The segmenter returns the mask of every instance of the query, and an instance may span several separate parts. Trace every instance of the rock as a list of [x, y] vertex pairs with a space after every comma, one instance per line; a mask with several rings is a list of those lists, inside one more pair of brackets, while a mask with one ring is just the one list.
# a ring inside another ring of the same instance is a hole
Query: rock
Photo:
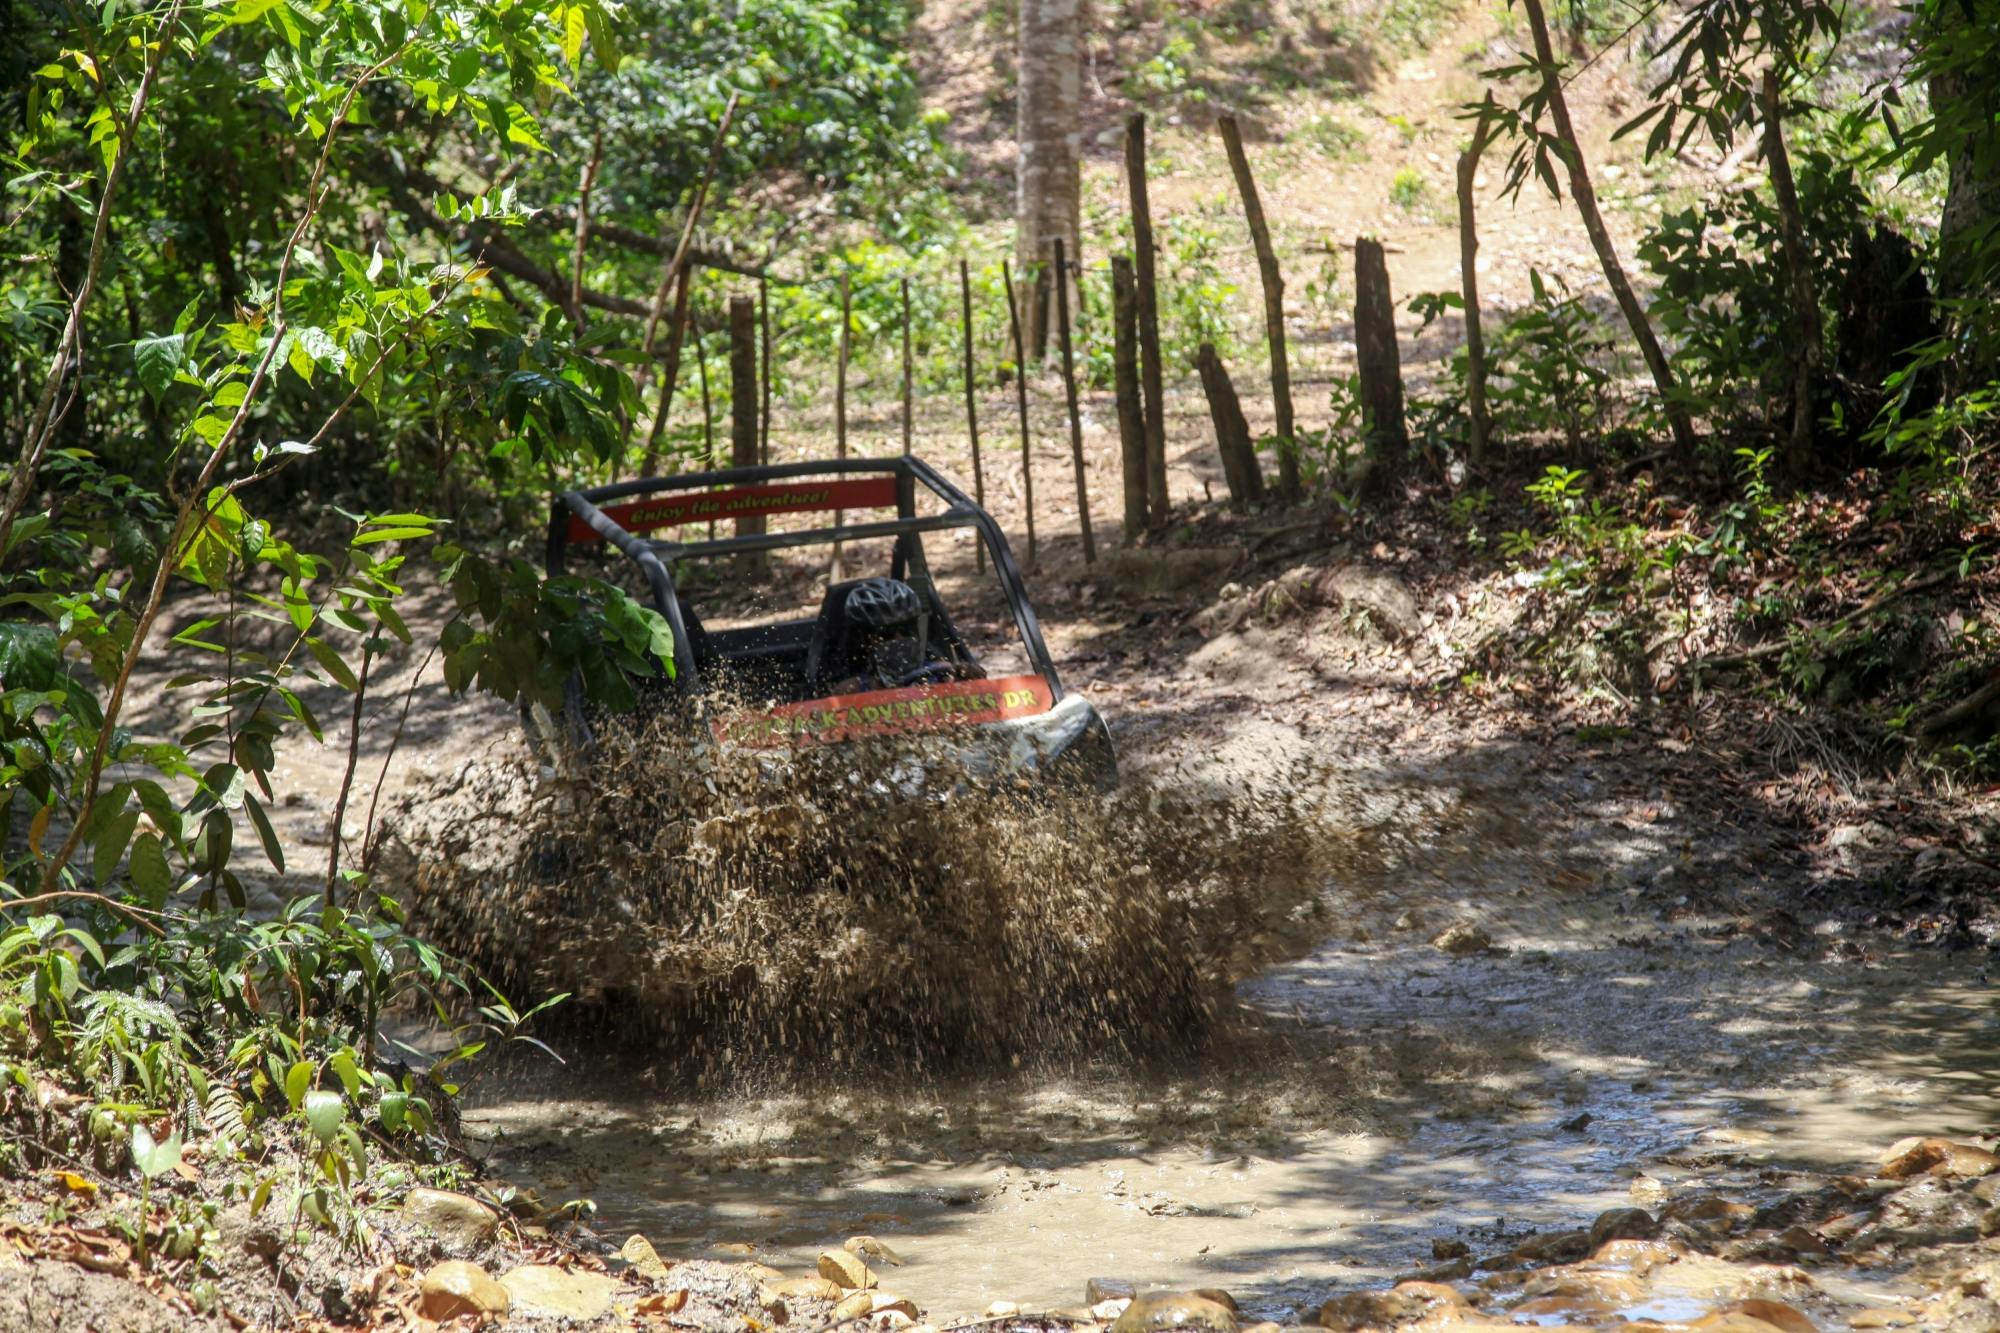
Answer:
[[737, 1270], [754, 1281], [766, 1285], [785, 1281], [785, 1275], [779, 1270], [768, 1265], [760, 1263], [751, 1263], [740, 1266]]
[[745, 1242], [722, 1242], [711, 1247], [714, 1253], [735, 1258], [747, 1258], [753, 1256], [756, 1252], [756, 1247], [752, 1244]]
[[1318, 1314], [1321, 1327], [1340, 1333], [1384, 1327], [1420, 1319], [1435, 1310], [1457, 1311], [1467, 1305], [1464, 1297], [1453, 1288], [1437, 1283], [1403, 1283], [1388, 1291], [1368, 1291], [1351, 1293], [1325, 1302]]
[[776, 1281], [768, 1284], [774, 1293], [787, 1300], [802, 1299], [833, 1302], [840, 1299], [845, 1289], [834, 1282], [819, 1276], [809, 1276]]
[[1546, 1233], [1530, 1238], [1518, 1246], [1506, 1257], [1513, 1267], [1571, 1262], [1581, 1258], [1590, 1251], [1590, 1237], [1588, 1231], [1573, 1231]]
[[420, 1284], [420, 1310], [425, 1318], [439, 1323], [471, 1314], [482, 1319], [503, 1317], [509, 1313], [511, 1305], [510, 1293], [504, 1285], [495, 1281], [480, 1265], [452, 1259], [435, 1265], [424, 1274]]
[[981, 1318], [990, 1319], [1010, 1318], [1021, 1314], [1021, 1307], [1015, 1302], [1003, 1300], [994, 1300], [986, 1306]]
[[584, 1270], [559, 1268], [551, 1265], [522, 1265], [503, 1275], [499, 1281], [506, 1290], [517, 1313], [567, 1319], [582, 1323], [592, 1322], [611, 1312], [614, 1299], [623, 1284], [609, 1276]]
[[1776, 1326], [1750, 1315], [1739, 1312], [1714, 1312], [1686, 1326], [1692, 1330], [1699, 1330], [1703, 1333], [1782, 1333]]
[[1090, 1306], [1087, 1312], [1089, 1318], [1101, 1323], [1110, 1323], [1119, 1318], [1135, 1298], [1110, 1298]]
[[650, 1280], [665, 1279], [671, 1266], [660, 1258], [651, 1243], [641, 1234], [636, 1233], [629, 1237], [619, 1251], [619, 1255], [643, 1276]]
[[1926, 1138], [1899, 1143], [1886, 1160], [1879, 1175], [1888, 1180], [1903, 1180], [1919, 1175], [1929, 1175], [1952, 1179], [1961, 1179], [1989, 1176], [2000, 1170], [2000, 1155], [1977, 1147], [1940, 1138]]
[[862, 1290], [875, 1288], [878, 1284], [878, 1278], [859, 1257], [845, 1250], [827, 1250], [818, 1255], [817, 1264], [819, 1275], [845, 1289]]
[[1430, 941], [1432, 945], [1442, 951], [1455, 957], [1461, 957], [1491, 950], [1494, 944], [1488, 933], [1476, 924], [1461, 921], [1447, 927]]
[[1332, 568], [1319, 578], [1315, 590], [1318, 602], [1362, 613], [1382, 637], [1396, 641], [1412, 640], [1421, 633], [1421, 622], [1415, 597], [1401, 579], [1387, 572], [1353, 565]]
[[1599, 1215], [1588, 1230], [1590, 1249], [1595, 1250], [1613, 1240], [1646, 1240], [1657, 1236], [1659, 1229], [1657, 1220], [1645, 1210], [1636, 1208], [1614, 1208]]
[[421, 1187], [410, 1190], [403, 1202], [402, 1210], [405, 1217], [434, 1234], [447, 1251], [462, 1256], [483, 1248], [497, 1235], [501, 1217], [496, 1210], [469, 1196], [455, 1192]]
[[1095, 1277], [1086, 1282], [1085, 1305], [1094, 1305], [1109, 1299], [1130, 1299], [1137, 1294], [1133, 1283], [1122, 1279]]
[[1986, 1210], [1972, 1192], [1953, 1190], [1944, 1178], [1925, 1176], [1884, 1199], [1873, 1220], [1852, 1238], [1850, 1248], [1862, 1251], [1884, 1243], [1896, 1248], [1970, 1242], [1980, 1237], [1980, 1221]]
[[1700, 1224], [1704, 1229], [1726, 1233], [1753, 1220], [1756, 1210], [1749, 1205], [1711, 1194], [1685, 1197], [1669, 1204], [1661, 1211], [1660, 1218]]
[[1240, 1318], [1241, 1310], [1233, 1295], [1225, 1290], [1214, 1288], [1195, 1288], [1189, 1293], [1221, 1305]]
[[1676, 1262], [1686, 1254], [1686, 1248], [1671, 1240], [1657, 1239], [1653, 1240], [1612, 1240], [1601, 1246], [1590, 1255], [1590, 1263], [1600, 1266], [1622, 1268], [1639, 1277], [1662, 1265]]
[[1903, 1310], [1871, 1309], [1859, 1312], [1849, 1318], [1849, 1328], [1856, 1330], [1868, 1330], [1906, 1327], [1917, 1323], [1917, 1316]]
[[873, 1297], [868, 1291], [855, 1290], [845, 1295], [835, 1304], [832, 1314], [833, 1321], [839, 1322], [867, 1317], [873, 1311]]
[[1766, 1299], [1745, 1299], [1724, 1307], [1716, 1314], [1737, 1314], [1750, 1316], [1786, 1333], [1818, 1333], [1817, 1327], [1811, 1319], [1794, 1307], [1784, 1302]]
[[871, 1299], [870, 1315], [878, 1316], [887, 1313], [898, 1313], [912, 1320], [918, 1319], [920, 1312], [914, 1302], [906, 1298], [879, 1291], [868, 1293]]
[[1156, 1330], [1188, 1329], [1206, 1333], [1237, 1333], [1237, 1316], [1230, 1306], [1191, 1292], [1148, 1293], [1131, 1300], [1111, 1325], [1110, 1333], [1152, 1333]]
[[888, 1245], [871, 1236], [862, 1235], [849, 1238], [842, 1246], [846, 1251], [865, 1260], [879, 1260], [893, 1266], [902, 1266], [904, 1261]]
[[1462, 1240], [1438, 1237], [1433, 1239], [1431, 1246], [1433, 1258], [1440, 1261], [1446, 1261], [1464, 1258], [1470, 1256], [1470, 1247]]

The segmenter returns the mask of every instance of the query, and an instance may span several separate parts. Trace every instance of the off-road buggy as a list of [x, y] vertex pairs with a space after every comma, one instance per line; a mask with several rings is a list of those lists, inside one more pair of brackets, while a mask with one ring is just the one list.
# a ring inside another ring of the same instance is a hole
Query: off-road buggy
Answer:
[[[1115, 760], [1105, 724], [1086, 698], [1064, 691], [1005, 537], [992, 517], [928, 464], [907, 457], [775, 465], [643, 479], [559, 494], [553, 503], [546, 555], [550, 576], [579, 572], [590, 561], [660, 613], [671, 629], [675, 656], [637, 690], [647, 710], [682, 717], [703, 743], [771, 750], [839, 744], [935, 775], [942, 766], [973, 778], [1066, 779], [1105, 787], [1115, 781]], [[561, 720], [542, 712], [529, 722], [548, 739], [587, 745], [597, 722], [574, 682]], [[925, 547], [947, 545], [960, 617], [948, 610]], [[974, 581], [975, 563], [990, 583]]]

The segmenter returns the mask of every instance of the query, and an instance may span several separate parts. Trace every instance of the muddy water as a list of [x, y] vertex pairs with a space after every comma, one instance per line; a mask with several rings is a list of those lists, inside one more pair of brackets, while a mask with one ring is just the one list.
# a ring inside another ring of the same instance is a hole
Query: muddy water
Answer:
[[[1994, 1122], [2000, 1022], [1977, 959], [1809, 934], [1785, 948], [1729, 936], [1701, 918], [1665, 920], [1674, 884], [1762, 874], [1758, 846], [1682, 828], [1670, 805], [1617, 800], [1584, 779], [1531, 791], [1515, 773], [1487, 772], [1475, 783], [1433, 774], [1357, 795], [1373, 857], [1326, 888], [1332, 934], [1301, 956], [1264, 969], [1237, 987], [1240, 1012], [1209, 1058], [1169, 1069], [842, 1087], [701, 1100], [653, 1078], [642, 1060], [607, 1075], [598, 1056], [565, 1070], [516, 1068], [474, 1094], [466, 1129], [506, 1176], [538, 1187], [548, 1202], [588, 1197], [607, 1237], [643, 1230], [664, 1254], [750, 1254], [788, 1272], [810, 1272], [816, 1252], [861, 1231], [881, 1236], [907, 1261], [883, 1280], [940, 1319], [974, 1315], [996, 1297], [1034, 1308], [1076, 1307], [1089, 1277], [1229, 1289], [1250, 1313], [1285, 1320], [1316, 1308], [1328, 1294], [1428, 1265], [1433, 1237], [1461, 1239], [1482, 1254], [1533, 1230], [1578, 1226], [1603, 1209], [1717, 1187], [1752, 1200], [1787, 1166], [1838, 1169], [1874, 1164], [1886, 1143], [1910, 1133], [1973, 1135]], [[1896, 1276], [1822, 1277], [1823, 1290], [1850, 1312], [1904, 1296]], [[1455, 957], [1430, 942], [1452, 923], [1478, 924], [1495, 947]], [[1660, 1290], [1627, 1317], [1691, 1318], [1701, 1301]]]

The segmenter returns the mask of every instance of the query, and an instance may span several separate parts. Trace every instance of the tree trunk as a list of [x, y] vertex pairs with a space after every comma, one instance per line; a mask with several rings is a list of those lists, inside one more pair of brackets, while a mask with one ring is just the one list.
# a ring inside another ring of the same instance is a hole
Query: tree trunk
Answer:
[[1359, 237], [1355, 244], [1355, 340], [1364, 418], [1363, 429], [1371, 456], [1384, 474], [1401, 470], [1409, 449], [1392, 294], [1381, 242]]
[[1816, 419], [1815, 389], [1822, 360], [1822, 319], [1800, 207], [1782, 128], [1780, 80], [1775, 68], [1764, 71], [1761, 89], [1763, 145], [1774, 193], [1799, 340], [1793, 351], [1792, 417], [1785, 469], [1795, 477], [1802, 475], [1812, 462], [1813, 431]]
[[1003, 259], [1002, 268], [1009, 312], [1010, 332], [1015, 362], [1014, 380], [1020, 440], [1028, 561], [1031, 570], [1037, 566], [1037, 545], [1034, 512], [1030, 422], [1027, 399], [1025, 352], [1017, 291], [1009, 265]]
[[[1082, 19], [1080, 0], [1021, 0], [1019, 8], [1018, 98], [1018, 149], [1016, 228], [1017, 264], [1025, 275], [1037, 274], [1057, 237], [1073, 248], [1080, 233], [1081, 157]], [[1047, 344], [1055, 281], [1068, 281], [1064, 275], [1051, 275], [1050, 283], [1029, 282], [1028, 290], [1050, 294], [1021, 313], [1030, 345], [1039, 353]]]
[[1264, 302], [1272, 394], [1280, 461], [1280, 489], [1286, 500], [1296, 499], [1301, 492], [1283, 310], [1283, 279], [1235, 117], [1224, 114], [1217, 122], [1243, 205], [1257, 259]]
[[1469, 463], [1476, 468], [1484, 465], [1490, 447], [1491, 419], [1486, 397], [1486, 363], [1476, 263], [1478, 244], [1475, 215], [1475, 184], [1478, 165], [1488, 138], [1489, 123], [1483, 118], [1477, 122], [1471, 145], [1460, 155], [1457, 165], [1457, 192], [1459, 208], [1462, 301], [1467, 355], [1467, 407], [1469, 419]]
[[1693, 458], [1697, 441], [1686, 405], [1681, 399], [1673, 372], [1624, 271], [1612, 239], [1599, 210], [1594, 191], [1568, 109], [1541, 0], [1521, 0], [1530, 25], [1552, 124], [1564, 151], [1574, 200], [1613, 294], [1639, 347], [1660, 395], [1675, 445], [1685, 460]]
[[1198, 353], [1197, 366], [1209, 404], [1220, 456], [1233, 505], [1240, 510], [1262, 501], [1264, 493], [1262, 478], [1239, 399], [1228, 374], [1212, 344], [1203, 343]]
[[[974, 500], [983, 510], [985, 503], [983, 473], [976, 404], [972, 306], [968, 261], [961, 258], [959, 268], [961, 293], [963, 370], [965, 404], [974, 483]], [[985, 543], [982, 535], [975, 543], [976, 569], [983, 574], [985, 567]]]
[[1137, 313], [1147, 448], [1147, 486], [1153, 525], [1162, 526], [1168, 521], [1170, 505], [1165, 466], [1163, 365], [1160, 351], [1155, 252], [1146, 174], [1145, 115], [1135, 113], [1127, 122], [1125, 149], [1136, 271]]
[[1112, 259], [1114, 344], [1114, 385], [1121, 446], [1124, 514], [1123, 522], [1126, 544], [1131, 544], [1147, 526], [1148, 497], [1147, 444], [1138, 368], [1136, 279], [1131, 261], [1120, 255]]
[[[2000, 248], [1993, 240], [2000, 227], [2000, 84], [1977, 58], [1979, 46], [1990, 52], [1993, 39], [1968, 32], [1971, 5], [1961, 8], [1958, 0], [1914, 7], [1920, 16], [1915, 37], [1929, 67], [1928, 91], [1933, 113], [1950, 121], [1953, 147], [1946, 157], [1949, 180], [1937, 238], [1936, 294], [1941, 301], [1978, 299], [1992, 294]], [[1961, 343], [1949, 378], [1964, 386], [1976, 385], [2000, 376], [2000, 345], [1991, 339]]]

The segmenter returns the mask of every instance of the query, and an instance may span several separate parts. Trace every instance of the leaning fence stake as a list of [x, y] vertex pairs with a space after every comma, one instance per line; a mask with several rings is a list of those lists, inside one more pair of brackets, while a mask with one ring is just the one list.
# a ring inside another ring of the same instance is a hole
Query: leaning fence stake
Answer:
[[1002, 267], [1008, 307], [1015, 364], [1015, 382], [1021, 446], [1028, 561], [1031, 570], [1038, 564], [1034, 514], [1031, 452], [1026, 383], [1026, 363], [1018, 304], [1009, 264], [1003, 258]]
[[1069, 303], [1063, 240], [1059, 235], [1053, 241], [1058, 327], [1083, 552], [1086, 565], [1094, 564], [1096, 552], [1091, 522], [1072, 347]]
[[[964, 393], [975, 491], [975, 502], [982, 510], [985, 506], [983, 476], [976, 407], [972, 312], [968, 262], [961, 257], [959, 268], [961, 292]], [[975, 547], [976, 569], [983, 574], [985, 567], [984, 534], [976, 534]]]
[[[851, 297], [849, 276], [843, 272], [839, 280], [840, 300], [840, 325], [837, 358], [835, 405], [836, 458], [843, 461], [847, 456], [846, 390], [847, 371], [850, 351], [851, 319]], [[839, 582], [842, 577], [842, 544], [836, 541], [833, 547], [830, 570], [830, 581]], [[844, 510], [835, 510], [835, 527], [844, 526]]]
[[759, 277], [758, 316], [760, 336], [760, 402], [758, 463], [768, 465], [770, 461], [771, 402], [772, 394], [772, 331], [769, 311], [767, 279]]
[[909, 280], [905, 276], [900, 282], [902, 318], [902, 335], [901, 340], [902, 362], [902, 451], [905, 456], [912, 454], [912, 372], [910, 294]]
[[1160, 526], [1168, 522], [1170, 505], [1166, 475], [1163, 372], [1160, 344], [1154, 242], [1146, 173], [1146, 123], [1144, 113], [1135, 113], [1127, 122], [1125, 153], [1133, 231], [1133, 246], [1136, 271], [1142, 383], [1147, 439], [1148, 493], [1153, 525]]

